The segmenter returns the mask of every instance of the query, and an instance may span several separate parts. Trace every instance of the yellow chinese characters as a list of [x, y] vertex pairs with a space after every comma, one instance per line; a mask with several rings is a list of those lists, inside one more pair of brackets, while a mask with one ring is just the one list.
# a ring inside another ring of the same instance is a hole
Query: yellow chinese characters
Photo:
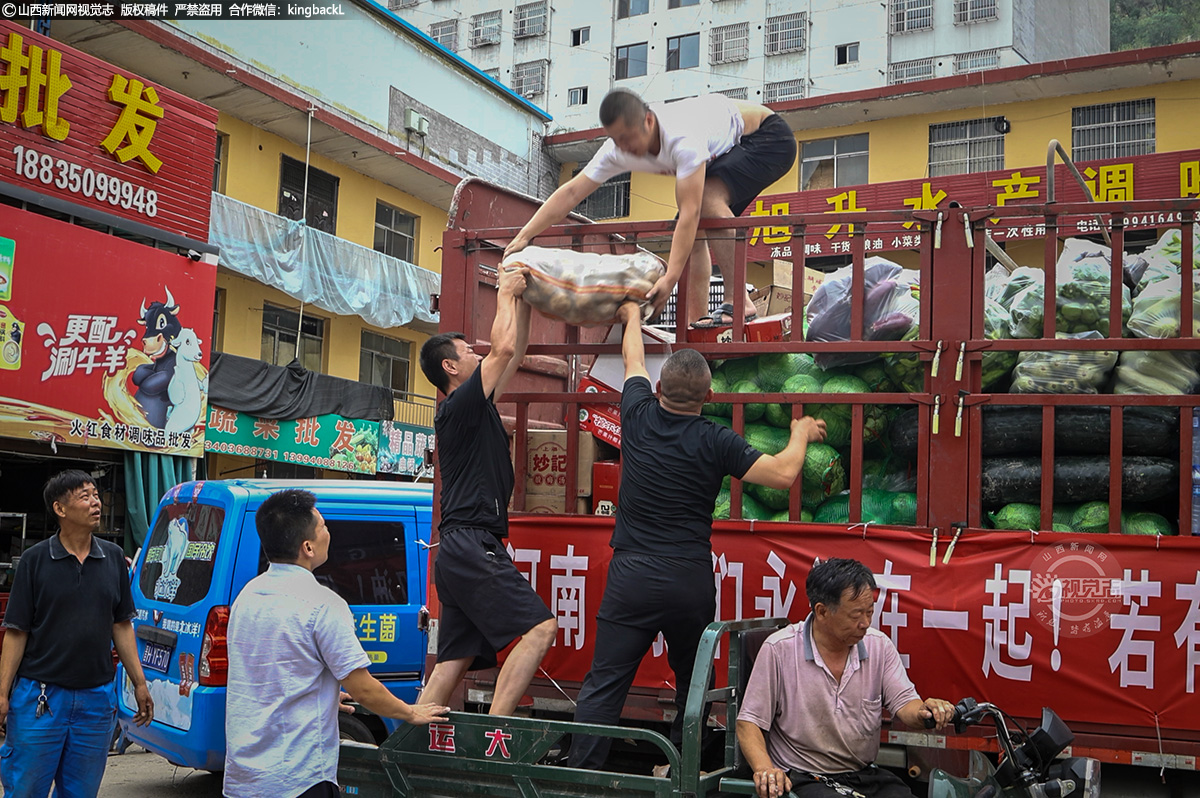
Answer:
[[54, 50], [44, 51], [41, 47], [31, 44], [25, 55], [23, 37], [16, 33], [10, 33], [7, 44], [0, 51], [0, 62], [6, 65], [5, 74], [0, 76], [0, 121], [11, 124], [17, 121], [22, 94], [24, 94], [23, 111], [20, 115], [21, 125], [26, 128], [41, 126], [45, 136], [56, 141], [64, 141], [69, 134], [70, 124], [59, 116], [59, 101], [72, 85], [70, 78], [61, 73], [61, 53]]
[[[857, 206], [857, 190], [850, 190], [828, 198], [826, 203], [835, 206], [825, 213], [841, 213], [862, 212], [868, 209]], [[840, 232], [842, 224], [835, 224], [825, 234], [825, 238], [832, 238]], [[848, 224], [848, 234], [854, 235], [854, 224]]]
[[[909, 198], [904, 200], [904, 204], [915, 211], [922, 210], [931, 210], [936, 209], [941, 202], [946, 199], [947, 195], [945, 191], [939, 189], [934, 195], [929, 181], [922, 184], [922, 192], [920, 197]], [[904, 229], [911, 229], [915, 222], [911, 221], [903, 224]]]
[[148, 150], [157, 125], [157, 120], [163, 118], [165, 112], [158, 105], [159, 100], [155, 88], [145, 86], [141, 81], [136, 79], [128, 80], [120, 74], [114, 74], [108, 93], [109, 100], [124, 107], [120, 116], [107, 137], [101, 142], [101, 146], [124, 164], [136, 156], [152, 172], [157, 173], [163, 162]]
[[1036, 175], [1024, 176], [1020, 171], [1012, 172], [1009, 178], [1003, 178], [992, 181], [992, 186], [1003, 190], [996, 195], [996, 205], [1001, 207], [1005, 206], [1008, 200], [1023, 199], [1037, 199], [1041, 194], [1034, 186], [1041, 183], [1041, 177]]
[[[791, 228], [787, 226], [779, 227], [754, 227], [749, 240], [750, 245], [758, 244], [760, 236], [763, 244], [781, 244], [790, 241], [792, 236]], [[790, 212], [790, 206], [788, 202], [778, 203], [773, 203], [767, 211], [762, 200], [756, 200], [755, 209], [750, 212], [749, 216], [787, 216]]]
[[1092, 194], [1095, 201], [1106, 202], [1128, 201], [1134, 199], [1134, 184], [1133, 163], [1104, 165], [1098, 168], [1088, 167], [1083, 172], [1084, 176], [1088, 178], [1085, 182]]
[[1200, 196], [1200, 161], [1187, 161], [1180, 163], [1179, 167], [1180, 175], [1180, 197], [1184, 198]]

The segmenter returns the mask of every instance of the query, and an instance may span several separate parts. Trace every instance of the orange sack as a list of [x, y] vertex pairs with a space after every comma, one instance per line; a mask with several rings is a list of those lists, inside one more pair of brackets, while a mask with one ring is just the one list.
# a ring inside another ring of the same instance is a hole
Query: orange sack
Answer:
[[574, 325], [600, 325], [612, 323], [615, 319], [618, 307], [626, 300], [642, 302], [644, 312], [650, 312], [646, 296], [655, 283], [667, 272], [664, 262], [654, 254], [641, 250], [625, 255], [603, 254], [531, 246], [506, 258], [500, 268], [528, 268], [527, 286], [522, 297], [533, 307], [545, 315]]

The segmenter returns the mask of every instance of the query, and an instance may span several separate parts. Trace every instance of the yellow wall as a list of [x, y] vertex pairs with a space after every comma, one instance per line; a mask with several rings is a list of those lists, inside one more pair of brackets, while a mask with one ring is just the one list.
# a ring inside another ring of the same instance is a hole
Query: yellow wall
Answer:
[[[439, 247], [448, 216], [443, 210], [319, 155], [310, 155], [310, 165], [338, 177], [337, 236], [370, 249], [373, 245], [376, 200], [418, 217], [416, 265], [440, 273], [441, 263]], [[279, 183], [282, 154], [303, 162], [305, 155], [304, 147], [265, 132], [223, 113], [217, 129], [228, 136], [224, 167], [225, 195], [273, 213], [278, 211]], [[298, 301], [275, 289], [223, 269], [218, 273], [218, 289], [224, 289], [221, 329], [218, 339], [222, 351], [256, 359], [261, 356], [261, 327], [263, 302], [296, 309]], [[436, 391], [416, 366], [416, 354], [428, 335], [405, 328], [383, 329], [368, 325], [359, 316], [336, 316], [313, 306], [305, 306], [304, 313], [326, 319], [326, 335], [323, 353], [323, 372], [357, 381], [362, 329], [413, 342], [410, 391], [432, 397]]]

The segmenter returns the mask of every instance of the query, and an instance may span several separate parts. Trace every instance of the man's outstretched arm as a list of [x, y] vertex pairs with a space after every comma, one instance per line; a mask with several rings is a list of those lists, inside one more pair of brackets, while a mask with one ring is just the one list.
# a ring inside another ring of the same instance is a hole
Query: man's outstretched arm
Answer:
[[[524, 270], [501, 268], [498, 275], [497, 308], [491, 331], [490, 350], [480, 365], [482, 386], [485, 397], [492, 397], [516, 357], [520, 314], [519, 307], [524, 304], [520, 299], [526, 285]], [[524, 319], [527, 333], [528, 313]]]
[[618, 311], [618, 319], [625, 325], [622, 341], [622, 354], [625, 367], [625, 380], [638, 376], [649, 378], [649, 374], [646, 368], [644, 346], [641, 329], [641, 308], [636, 302], [628, 301], [621, 305]]
[[601, 185], [580, 173], [554, 191], [506, 248], [504, 253], [506, 257], [525, 248], [533, 239], [547, 228], [565, 218], [580, 202], [591, 194]]
[[[666, 304], [672, 291], [684, 272], [691, 254], [697, 233], [705, 182], [706, 170], [703, 166], [676, 183], [676, 199], [679, 212], [673, 236], [665, 275], [657, 281], [647, 296], [656, 312], [660, 312]], [[684, 311], [681, 306], [677, 312]]]

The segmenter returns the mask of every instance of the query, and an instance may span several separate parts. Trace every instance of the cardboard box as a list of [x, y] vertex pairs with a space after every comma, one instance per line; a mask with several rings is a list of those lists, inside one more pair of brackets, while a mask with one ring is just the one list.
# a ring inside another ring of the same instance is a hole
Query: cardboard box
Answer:
[[[623, 387], [625, 373], [623, 359], [620, 354], [606, 354], [597, 356], [587, 375], [596, 382], [609, 386], [615, 386], [618, 391]], [[675, 344], [675, 337], [672, 332], [655, 328], [642, 327], [643, 341], [647, 344]], [[669, 355], [665, 354], [648, 352], [646, 356], [646, 367], [652, 385], [657, 383], [663, 364]], [[605, 339], [605, 343], [622, 343], [623, 325], [615, 324]]]
[[593, 515], [615, 515], [619, 491], [620, 473], [620, 461], [599, 461], [593, 464]]
[[[562, 493], [555, 495], [548, 494], [542, 495], [527, 495], [525, 512], [540, 514], [563, 514], [567, 512], [565, 505], [565, 497]], [[571, 512], [583, 515], [591, 514], [591, 505], [588, 497], [580, 497], [575, 500], [575, 505]]]
[[[608, 403], [580, 404], [580, 428], [602, 441], [619, 449], [621, 445], [620, 410], [619, 405]], [[608, 392], [616, 390], [587, 376], [580, 381], [580, 390], [587, 393]]]
[[[760, 317], [778, 315], [792, 311], [793, 292], [792, 277], [792, 264], [786, 261], [774, 260], [773, 266], [772, 284], [755, 290], [749, 295]], [[804, 267], [804, 303], [806, 307], [813, 294], [823, 281], [825, 273]]]
[[[538, 495], [555, 495], [561, 500], [565, 495], [567, 467], [567, 432], [563, 430], [530, 430], [527, 435], [527, 452], [525, 490], [527, 496]], [[597, 454], [597, 445], [590, 433], [580, 431], [579, 436], [576, 495], [580, 497], [590, 496], [592, 491], [592, 466]], [[525, 505], [530, 506], [531, 501], [528, 497]]]
[[[748, 342], [790, 341], [791, 325], [791, 313], [784, 313], [772, 316], [761, 317], [744, 325], [743, 341]], [[732, 326], [698, 329], [689, 329], [687, 339], [689, 343], [727, 343], [733, 340]]]

